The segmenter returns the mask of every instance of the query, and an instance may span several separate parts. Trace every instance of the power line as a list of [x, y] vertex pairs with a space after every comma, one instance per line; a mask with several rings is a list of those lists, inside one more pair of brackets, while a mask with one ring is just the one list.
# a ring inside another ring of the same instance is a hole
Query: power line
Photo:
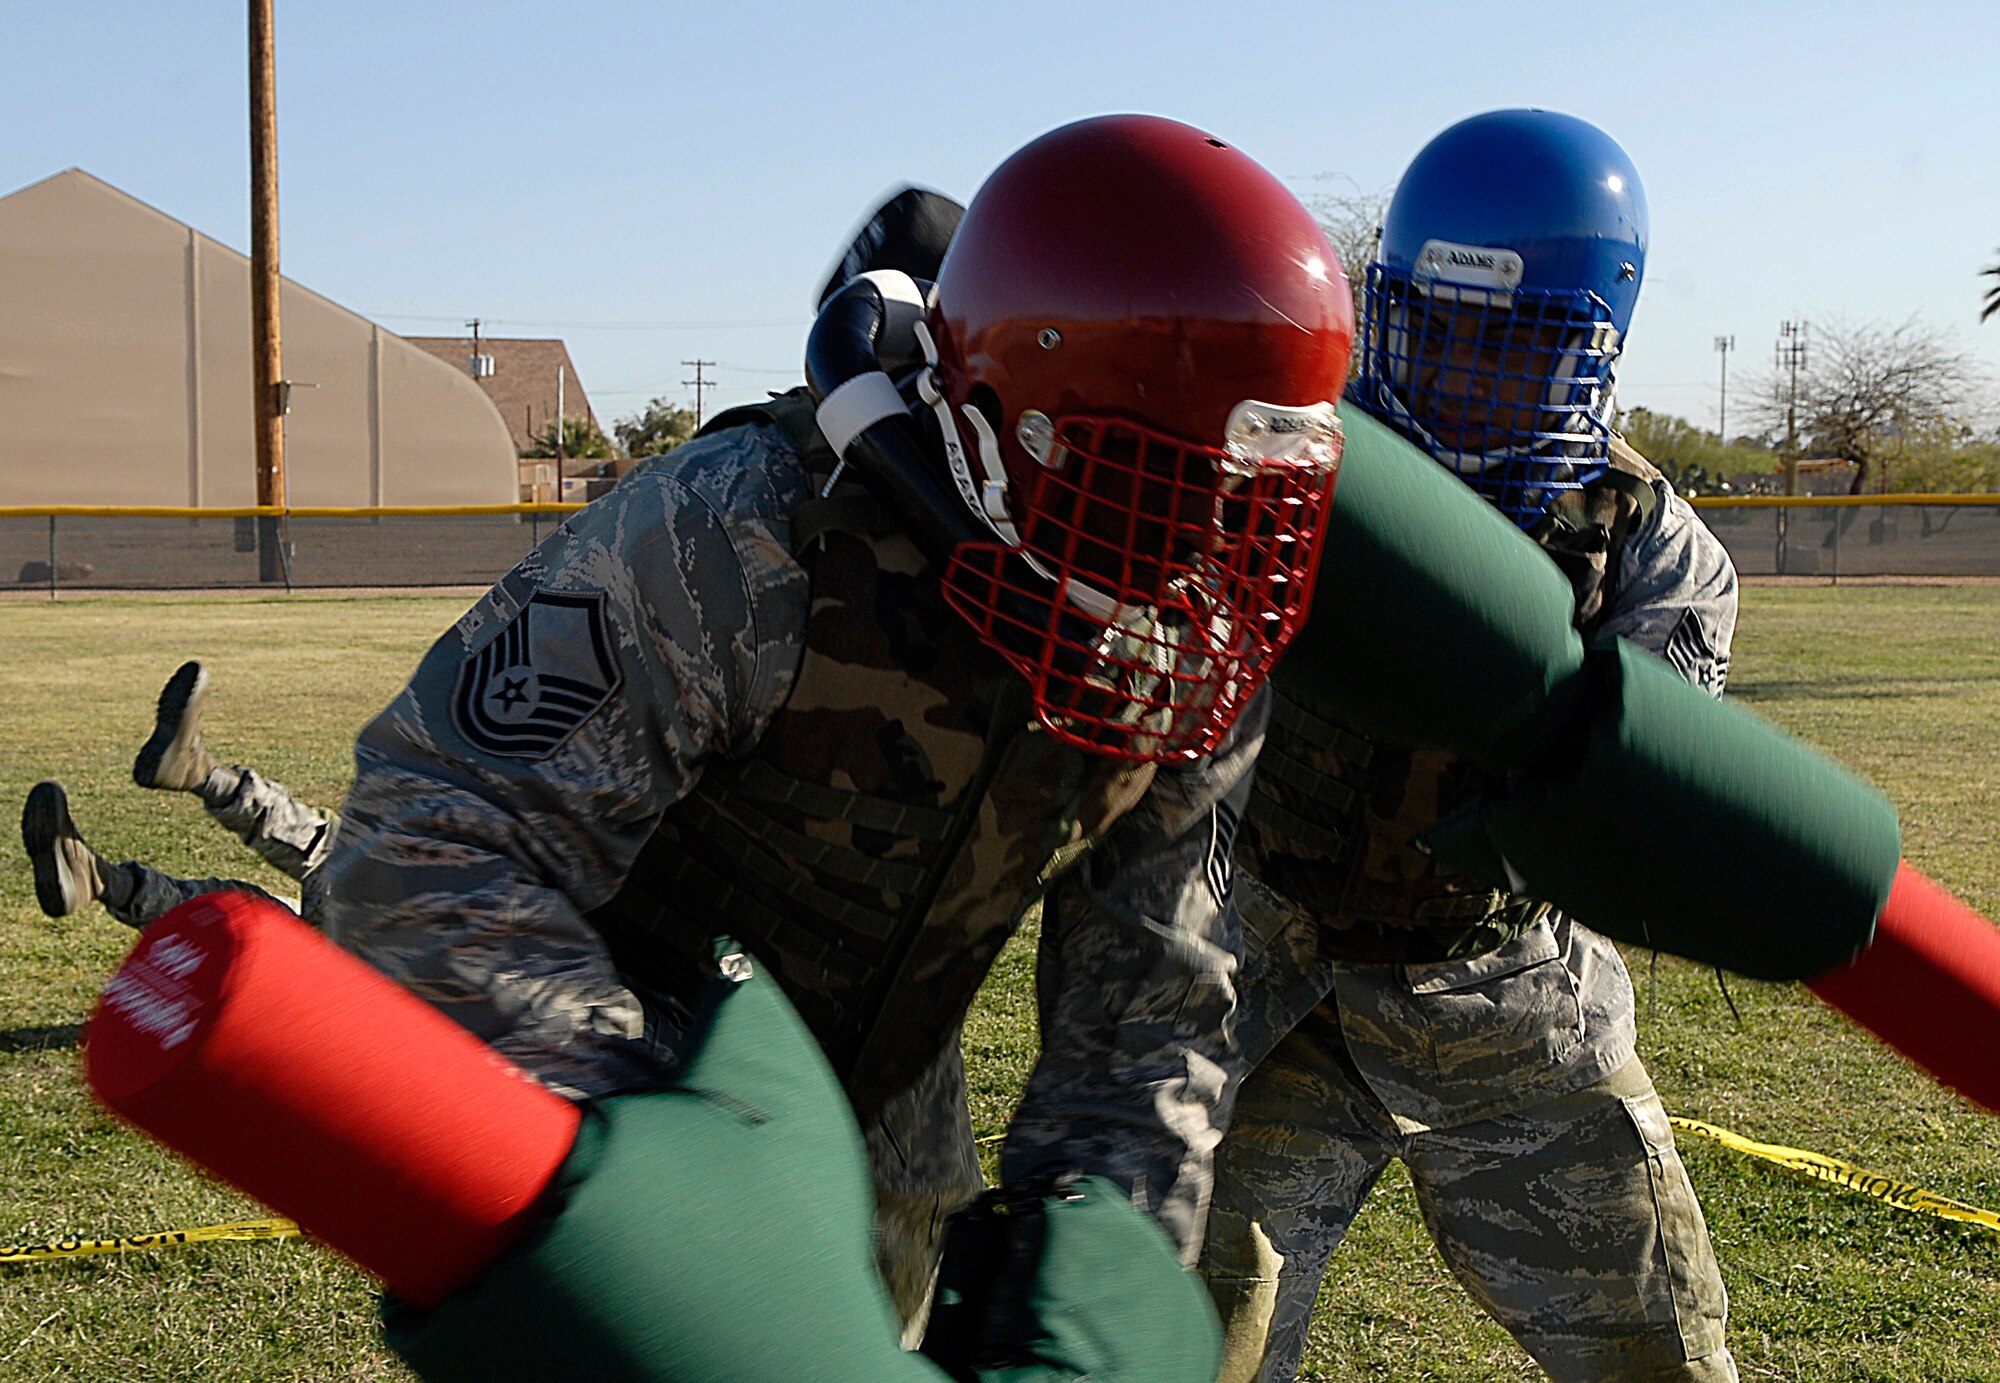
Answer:
[[[602, 321], [539, 319], [483, 319], [487, 327], [502, 326], [546, 329], [599, 330], [709, 330], [762, 329], [799, 326], [801, 319], [796, 316], [779, 319], [747, 319], [696, 321], [646, 320]], [[385, 321], [464, 323], [463, 315], [433, 315], [398, 313], [364, 313], [370, 320]]]
[[[632, 378], [611, 387], [591, 390], [594, 396], [636, 395], [642, 393], [656, 394], [672, 382], [669, 378], [661, 376], [655, 371], [649, 371], [646, 375]], [[786, 367], [750, 366], [729, 362], [707, 362], [710, 367], [734, 373], [789, 378], [796, 381], [802, 377], [802, 367], [796, 364]], [[710, 387], [720, 387], [719, 381], [710, 381]]]

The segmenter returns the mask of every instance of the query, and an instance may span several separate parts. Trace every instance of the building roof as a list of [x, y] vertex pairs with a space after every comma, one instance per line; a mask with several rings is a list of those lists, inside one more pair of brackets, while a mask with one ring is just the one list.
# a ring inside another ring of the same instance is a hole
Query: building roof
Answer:
[[[82, 170], [69, 169], [0, 198], [0, 503], [226, 506], [252, 504], [258, 492], [254, 432], [250, 261], [240, 253]], [[285, 499], [294, 506], [444, 505], [509, 502], [519, 494], [519, 465], [504, 418], [466, 375], [291, 279], [281, 284], [284, 372], [294, 384], [284, 425]]]
[[[476, 381], [498, 409], [513, 438], [517, 452], [524, 454], [532, 448], [534, 435], [546, 428], [557, 411], [558, 379], [561, 374], [563, 416], [597, 421], [566, 344], [560, 339], [491, 337], [480, 335], [479, 351], [493, 359], [494, 373]], [[474, 341], [469, 333], [462, 337], [404, 337], [411, 344], [469, 374]]]

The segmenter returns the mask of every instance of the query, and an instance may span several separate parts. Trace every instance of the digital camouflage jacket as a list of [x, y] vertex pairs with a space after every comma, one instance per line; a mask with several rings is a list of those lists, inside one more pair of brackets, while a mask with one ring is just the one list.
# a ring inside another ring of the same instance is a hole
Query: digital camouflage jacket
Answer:
[[557, 530], [436, 643], [405, 690], [359, 737], [356, 780], [327, 872], [327, 930], [557, 1089], [579, 1097], [653, 1086], [671, 1057], [676, 999], [693, 991], [708, 937], [727, 930], [765, 960], [822, 1042], [862, 1110], [896, 1092], [949, 1043], [997, 951], [1040, 890], [1049, 890], [1041, 954], [1042, 1055], [1008, 1141], [1007, 1174], [1062, 1160], [1131, 1185], [1187, 1247], [1196, 1240], [1224, 1075], [1238, 934], [1225, 904], [1233, 832], [1261, 731], [1259, 707], [1212, 759], [1159, 771], [1072, 752], [1031, 728], [1014, 680], [943, 605], [914, 548], [846, 490], [819, 500], [798, 439], [769, 412], [703, 437], [638, 472]]

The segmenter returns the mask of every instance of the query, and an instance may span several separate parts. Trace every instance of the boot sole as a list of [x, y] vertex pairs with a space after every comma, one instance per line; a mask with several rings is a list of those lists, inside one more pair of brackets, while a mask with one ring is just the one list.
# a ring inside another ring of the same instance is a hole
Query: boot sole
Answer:
[[68, 810], [66, 792], [58, 782], [46, 781], [35, 785], [27, 796], [22, 815], [22, 840], [32, 863], [37, 902], [46, 915], [53, 917], [67, 916], [76, 909], [74, 881], [68, 879], [60, 861], [57, 842], [64, 837], [77, 837], [77, 832]]
[[199, 661], [189, 661], [176, 670], [162, 690], [158, 700], [155, 729], [134, 760], [133, 779], [140, 787], [153, 788], [159, 786], [158, 777], [161, 764], [189, 721], [191, 713], [198, 719], [200, 701], [205, 696], [208, 680], [207, 671]]

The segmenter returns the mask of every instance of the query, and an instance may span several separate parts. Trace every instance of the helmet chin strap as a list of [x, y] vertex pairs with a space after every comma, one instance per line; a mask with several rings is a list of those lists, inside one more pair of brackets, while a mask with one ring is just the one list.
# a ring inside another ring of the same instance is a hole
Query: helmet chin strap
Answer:
[[1130, 612], [1106, 592], [1071, 575], [1065, 581], [1026, 548], [1011, 514], [1007, 476], [997, 437], [985, 415], [969, 401], [959, 409], [978, 440], [982, 478], [975, 476], [938, 373], [938, 350], [927, 323], [919, 319], [913, 325], [926, 365], [918, 381], [919, 396], [936, 417], [952, 479], [968, 508], [1006, 545], [1014, 550], [1040, 575], [1059, 586], [1067, 600], [1091, 618], [1111, 626]]
[[918, 381], [919, 398], [935, 412], [951, 476], [967, 506], [1008, 546], [1018, 549], [1023, 545], [1009, 510], [1006, 473], [1000, 459], [997, 440], [982, 413], [968, 402], [961, 410], [979, 438], [984, 483], [975, 476], [938, 375], [938, 351], [928, 324], [920, 320], [913, 325], [926, 365]]

